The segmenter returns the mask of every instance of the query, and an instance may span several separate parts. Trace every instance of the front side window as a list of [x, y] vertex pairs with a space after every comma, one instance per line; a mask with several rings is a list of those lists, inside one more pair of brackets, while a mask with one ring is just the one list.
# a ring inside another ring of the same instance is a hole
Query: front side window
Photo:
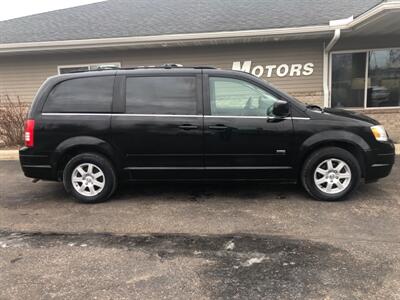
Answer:
[[352, 53], [338, 53], [332, 55], [332, 80], [331, 107], [345, 107], [364, 108], [387, 107], [396, 107], [400, 106], [400, 49], [383, 49]]
[[172, 77], [161, 76], [159, 77], [128, 77], [126, 80], [126, 113], [137, 114], [158, 114], [181, 115], [195, 115], [197, 112], [196, 81], [195, 77], [186, 76]]
[[113, 90], [114, 76], [104, 76], [100, 77], [93, 77], [70, 79], [57, 84], [50, 93], [43, 108], [43, 112], [60, 113], [107, 113], [111, 112]]
[[210, 92], [210, 97], [211, 115], [222, 116], [273, 116], [272, 112], [273, 104], [279, 99], [266, 91], [252, 84], [242, 80], [228, 78], [214, 77], [209, 78]]

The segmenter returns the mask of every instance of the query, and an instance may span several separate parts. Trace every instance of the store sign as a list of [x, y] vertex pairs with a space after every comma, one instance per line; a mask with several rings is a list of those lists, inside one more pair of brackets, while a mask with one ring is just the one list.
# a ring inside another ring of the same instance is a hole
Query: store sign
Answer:
[[310, 62], [303, 64], [292, 64], [270, 65], [253, 65], [251, 61], [246, 61], [242, 62], [238, 61], [234, 61], [232, 66], [232, 70], [237, 70], [242, 71], [253, 74], [258, 77], [264, 76], [270, 78], [268, 77], [273, 77], [277, 76], [280, 77], [284, 77], [291, 76], [289, 77], [302, 76], [309, 76], [313, 74], [314, 70], [314, 64]]

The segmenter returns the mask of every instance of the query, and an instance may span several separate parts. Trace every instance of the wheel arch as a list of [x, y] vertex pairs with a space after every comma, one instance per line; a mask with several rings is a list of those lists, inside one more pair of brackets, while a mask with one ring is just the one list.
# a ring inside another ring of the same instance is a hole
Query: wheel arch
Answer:
[[299, 155], [297, 162], [298, 170], [298, 175], [300, 176], [303, 165], [309, 155], [319, 149], [332, 146], [341, 148], [348, 151], [353, 154], [359, 163], [361, 170], [361, 174], [364, 178], [367, 162], [367, 152], [370, 151], [370, 148], [366, 141], [359, 136], [353, 133], [345, 131], [326, 131], [314, 135], [305, 140], [300, 148]]
[[58, 145], [52, 156], [51, 161], [52, 167], [57, 173], [57, 178], [61, 178], [62, 171], [69, 160], [73, 157], [81, 153], [90, 152], [98, 153], [104, 156], [109, 159], [116, 169], [117, 173], [121, 168], [121, 163], [122, 161], [118, 152], [114, 149], [112, 145], [105, 141], [101, 139], [96, 137], [86, 136], [80, 136], [76, 137], [73, 137], [64, 141]]

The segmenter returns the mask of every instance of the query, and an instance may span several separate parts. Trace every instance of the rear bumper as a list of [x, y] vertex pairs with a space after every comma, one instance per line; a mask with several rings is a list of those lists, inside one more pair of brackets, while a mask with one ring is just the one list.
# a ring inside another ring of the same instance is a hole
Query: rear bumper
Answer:
[[395, 148], [393, 142], [382, 143], [382, 145], [378, 148], [373, 150], [368, 153], [366, 170], [365, 171], [365, 182], [374, 181], [378, 179], [385, 177], [389, 175], [395, 162]]
[[41, 179], [46, 180], [57, 180], [56, 173], [51, 166], [49, 156], [44, 154], [34, 154], [31, 148], [24, 147], [19, 150], [19, 154], [20, 164], [23, 172], [26, 177]]

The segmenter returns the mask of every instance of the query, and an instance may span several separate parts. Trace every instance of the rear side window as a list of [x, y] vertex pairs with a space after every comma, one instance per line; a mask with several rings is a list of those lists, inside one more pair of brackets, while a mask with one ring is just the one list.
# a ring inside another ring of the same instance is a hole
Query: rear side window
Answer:
[[88, 113], [107, 113], [111, 112], [113, 90], [114, 76], [105, 76], [103, 77], [94, 77], [71, 79], [60, 83], [53, 88], [48, 97], [43, 109], [43, 112], [63, 113], [71, 112]]
[[181, 76], [179, 77], [128, 77], [126, 80], [126, 113], [139, 114], [160, 114], [183, 115], [193, 115], [197, 112], [196, 89], [196, 81], [195, 77], [185, 77]]

